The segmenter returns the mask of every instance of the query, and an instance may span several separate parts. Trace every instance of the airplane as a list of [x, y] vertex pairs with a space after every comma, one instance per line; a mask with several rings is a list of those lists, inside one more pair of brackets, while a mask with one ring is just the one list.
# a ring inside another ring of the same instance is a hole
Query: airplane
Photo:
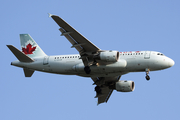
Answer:
[[149, 72], [154, 71], [161, 70], [172, 67], [176, 63], [172, 59], [159, 52], [153, 51], [140, 51], [120, 52], [113, 50], [102, 50], [92, 43], [78, 32], [61, 18], [55, 15], [49, 14], [49, 18], [50, 17], [58, 24], [60, 28], [61, 36], [65, 36], [70, 43], [72, 44], [71, 48], [75, 48], [80, 54], [63, 55], [47, 56], [43, 51], [33, 39], [29, 34], [20, 34], [20, 38], [21, 46], [22, 51], [18, 50], [17, 48], [12, 45], [6, 45], [16, 57], [18, 60], [11, 62], [11, 65], [23, 68], [25, 77], [30, 77], [33, 75], [34, 71], [38, 71], [57, 74], [70, 75], [75, 75], [83, 77], [89, 77], [94, 81], [96, 96], [94, 97], [98, 99], [97, 105], [108, 101], [114, 89], [115, 91], [122, 92], [130, 92], [134, 91], [135, 85], [133, 81], [124, 80], [120, 80], [121, 76], [131, 72], [145, 72], [146, 74], [145, 78], [150, 81]]

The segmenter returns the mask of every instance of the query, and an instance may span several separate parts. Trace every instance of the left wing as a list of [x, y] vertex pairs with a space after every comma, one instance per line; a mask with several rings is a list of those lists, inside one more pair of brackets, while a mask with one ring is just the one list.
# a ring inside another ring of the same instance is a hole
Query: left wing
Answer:
[[[80, 54], [81, 56], [81, 58], [85, 66], [89, 66], [90, 62], [91, 62], [92, 65], [93, 58], [93, 54], [94, 54], [101, 50], [100, 49], [88, 40], [83, 36], [67, 23], [61, 18], [58, 16], [49, 14], [49, 17], [52, 17], [55, 22], [60, 26], [60, 29], [59, 29], [61, 32], [62, 33], [61, 36], [65, 36], [69, 41], [72, 45], [71, 49], [73, 47], [75, 47]], [[87, 67], [88, 69], [90, 68], [88, 67]]]

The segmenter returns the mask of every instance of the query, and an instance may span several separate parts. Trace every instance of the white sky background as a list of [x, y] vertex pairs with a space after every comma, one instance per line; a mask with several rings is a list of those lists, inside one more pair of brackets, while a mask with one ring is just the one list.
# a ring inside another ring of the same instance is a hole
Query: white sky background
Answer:
[[[152, 1], [138, 0], [100, 1], [93, 0], [89, 1], [58, 0], [52, 1], [42, 1], [38, 0], [24, 1], [19, 0], [15, 1], [10, 0], [0, 1], [1, 20], [0, 25], [1, 68], [0, 73], [1, 77], [0, 82], [0, 120], [61, 120], [83, 120], [102, 119], [107, 120], [111, 119], [134, 120], [146, 119], [147, 120], [159, 119], [168, 120], [178, 120], [180, 117], [180, 93], [179, 68], [180, 20], [180, 0], [150, 0]], [[131, 51], [136, 51], [149, 50], [161, 52], [175, 61], [175, 65], [171, 68], [162, 71], [150, 72], [151, 81], [145, 81], [145, 72], [139, 73], [130, 73], [121, 77], [121, 80], [133, 80], [135, 83], [135, 91], [130, 93], [123, 93], [114, 91], [107, 104], [105, 103], [98, 106], [96, 104], [97, 99], [94, 98], [95, 94], [93, 83], [91, 79], [75, 76], [71, 76], [59, 75], [35, 72], [31, 78], [25, 78], [22, 69], [10, 65], [11, 61], [17, 60], [15, 57], [5, 45], [11, 44], [20, 49], [20, 45], [19, 34], [27, 33], [31, 35], [46, 54], [50, 55], [71, 54], [79, 53], [74, 49], [70, 48], [71, 45], [64, 37], [60, 36], [59, 27], [51, 18], [48, 18], [48, 13], [54, 14], [61, 17], [84, 36], [101, 49], [106, 50]]]

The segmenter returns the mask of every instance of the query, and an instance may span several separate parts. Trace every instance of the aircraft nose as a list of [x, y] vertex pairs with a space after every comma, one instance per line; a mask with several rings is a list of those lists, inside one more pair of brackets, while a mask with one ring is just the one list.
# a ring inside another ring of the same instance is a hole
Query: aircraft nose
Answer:
[[169, 67], [171, 67], [176, 63], [171, 59], [169, 59], [168, 61]]

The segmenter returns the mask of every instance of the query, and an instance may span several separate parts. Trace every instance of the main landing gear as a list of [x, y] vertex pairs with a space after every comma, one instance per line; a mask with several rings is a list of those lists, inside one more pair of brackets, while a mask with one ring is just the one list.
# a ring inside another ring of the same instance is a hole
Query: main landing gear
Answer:
[[87, 73], [85, 74], [90, 74], [91, 70], [89, 66], [85, 66], [84, 69], [84, 71]]
[[96, 86], [95, 88], [96, 94], [95, 98], [96, 98], [102, 95], [102, 91], [100, 86]]
[[145, 76], [146, 80], [150, 81], [148, 80], [150, 80], [149, 74], [148, 76], [150, 70], [148, 69], [144, 70], [146, 71], [146, 78]]
[[104, 87], [105, 83], [105, 78], [103, 77], [100, 77], [96, 78], [96, 80], [94, 79], [92, 80], [96, 81], [92, 84], [95, 85], [96, 83], [96, 86], [94, 90], [96, 91], [96, 95], [95, 98], [99, 97], [103, 95], [102, 92], [102, 88]]

